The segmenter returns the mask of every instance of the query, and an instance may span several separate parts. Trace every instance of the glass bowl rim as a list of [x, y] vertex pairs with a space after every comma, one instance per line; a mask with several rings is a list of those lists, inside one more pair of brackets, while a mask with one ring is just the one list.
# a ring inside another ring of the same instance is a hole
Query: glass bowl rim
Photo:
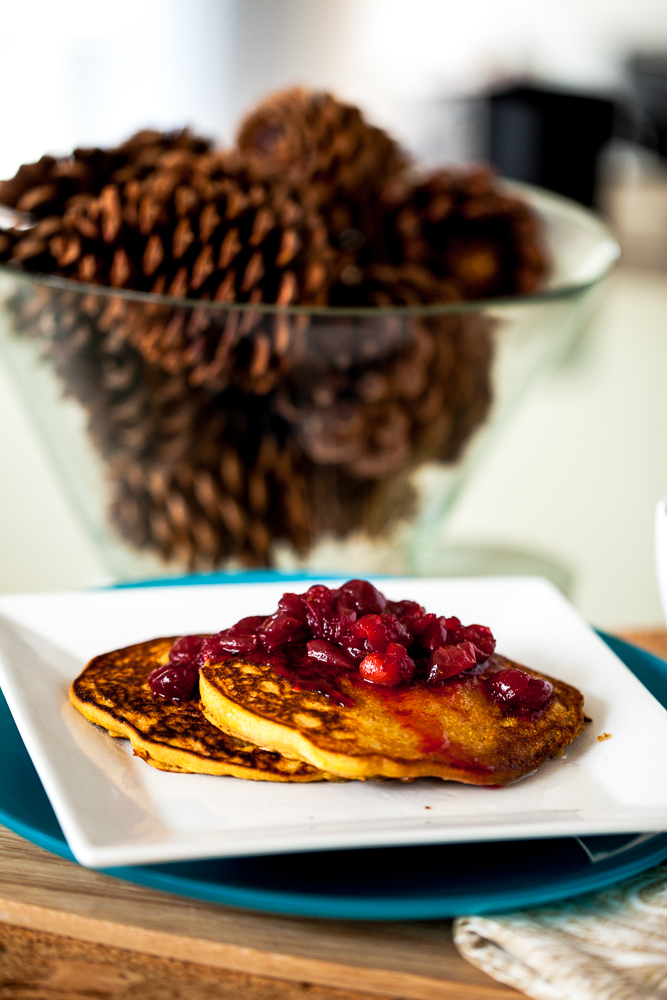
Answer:
[[503, 180], [502, 185], [507, 191], [525, 198], [539, 214], [539, 204], [548, 205], [586, 226], [599, 241], [599, 262], [597, 270], [584, 280], [570, 281], [529, 294], [518, 294], [470, 300], [429, 304], [381, 306], [279, 305], [270, 303], [226, 302], [179, 297], [88, 283], [47, 273], [25, 271], [11, 263], [0, 264], [0, 275], [9, 275], [13, 279], [83, 296], [96, 295], [140, 303], [192, 310], [202, 309], [212, 314], [238, 312], [271, 315], [344, 317], [433, 316], [461, 314], [551, 303], [577, 298], [601, 281], [613, 269], [620, 256], [620, 248], [610, 229], [597, 214], [569, 198], [541, 188], [521, 182]]

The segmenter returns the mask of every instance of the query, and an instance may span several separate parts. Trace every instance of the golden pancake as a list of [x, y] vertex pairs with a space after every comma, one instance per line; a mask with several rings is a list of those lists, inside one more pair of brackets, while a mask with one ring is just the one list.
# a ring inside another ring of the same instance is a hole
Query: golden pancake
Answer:
[[207, 721], [196, 698], [180, 703], [174, 703], [155, 696], [148, 685], [148, 676], [158, 665], [167, 663], [174, 638], [161, 638], [131, 646], [95, 657], [71, 685], [69, 694], [71, 703], [90, 721], [107, 729], [112, 736], [129, 738], [136, 755], [160, 770], [235, 776], [254, 780], [303, 782], [323, 780], [329, 777], [313, 766], [273, 751], [261, 749], [249, 742], [226, 734]]
[[455, 675], [437, 688], [417, 679], [413, 684], [386, 687], [366, 681], [357, 671], [341, 671], [335, 680], [340, 698], [319, 690], [304, 690], [309, 684], [300, 685], [298, 673], [276, 668], [259, 657], [231, 657], [219, 663], [204, 665], [200, 672], [200, 693], [204, 715], [213, 725], [231, 734], [348, 779], [437, 777], [477, 785], [505, 785], [533, 771], [547, 759], [558, 756], [584, 727], [583, 696], [574, 687], [550, 677], [554, 692], [545, 706], [534, 712], [513, 711], [489, 696], [489, 679], [497, 672], [515, 667], [534, 678], [545, 677], [494, 653], [480, 669]]

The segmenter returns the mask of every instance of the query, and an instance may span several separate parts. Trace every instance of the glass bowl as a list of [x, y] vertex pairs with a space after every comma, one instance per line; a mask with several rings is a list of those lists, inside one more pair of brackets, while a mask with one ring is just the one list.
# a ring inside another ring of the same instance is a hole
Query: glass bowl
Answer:
[[434, 306], [360, 309], [226, 305], [122, 291], [0, 267], [0, 351], [80, 519], [95, 540], [106, 569], [115, 581], [175, 575], [185, 572], [272, 566], [318, 572], [431, 574], [438, 571], [438, 540], [457, 495], [528, 385], [570, 352], [586, 325], [599, 284], [618, 258], [618, 245], [597, 217], [566, 199], [526, 186], [512, 186], [541, 216], [551, 265], [549, 278], [540, 294]]

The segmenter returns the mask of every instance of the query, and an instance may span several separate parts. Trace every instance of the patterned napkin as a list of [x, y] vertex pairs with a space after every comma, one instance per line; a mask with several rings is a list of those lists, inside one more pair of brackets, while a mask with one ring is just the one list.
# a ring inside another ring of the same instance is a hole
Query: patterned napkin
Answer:
[[667, 862], [608, 890], [585, 895], [564, 904], [500, 916], [472, 916], [456, 919], [454, 927], [454, 941], [463, 957], [495, 979], [516, 988], [536, 1000], [667, 1000]]

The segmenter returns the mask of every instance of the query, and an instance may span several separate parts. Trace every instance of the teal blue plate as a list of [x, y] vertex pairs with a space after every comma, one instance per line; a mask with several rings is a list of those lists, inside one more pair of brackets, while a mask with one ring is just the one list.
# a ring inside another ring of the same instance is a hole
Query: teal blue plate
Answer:
[[[183, 896], [261, 911], [312, 917], [361, 920], [399, 920], [447, 918], [461, 914], [497, 912], [543, 904], [613, 884], [667, 859], [667, 832], [635, 843], [628, 837], [586, 837], [586, 851], [577, 838], [347, 850], [217, 859], [106, 869], [108, 875]], [[3, 736], [3, 774], [0, 783], [0, 822], [28, 840], [76, 864], [5, 701], [0, 694], [0, 725]], [[618, 639], [602, 634], [603, 639], [657, 698], [667, 707], [667, 663]]]

